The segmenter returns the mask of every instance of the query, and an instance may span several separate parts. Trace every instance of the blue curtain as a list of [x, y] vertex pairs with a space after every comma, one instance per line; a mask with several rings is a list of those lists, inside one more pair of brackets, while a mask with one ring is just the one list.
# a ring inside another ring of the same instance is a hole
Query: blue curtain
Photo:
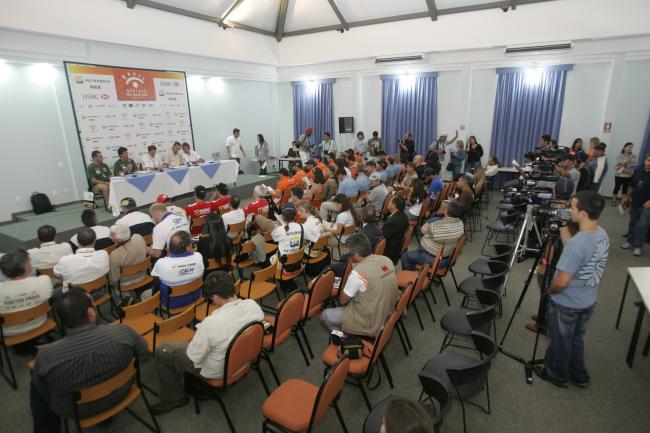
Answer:
[[503, 166], [510, 166], [512, 160], [522, 161], [525, 153], [537, 146], [540, 135], [549, 134], [552, 138], [557, 139], [560, 128], [567, 72], [572, 69], [572, 65], [561, 65], [537, 69], [515, 68], [497, 68], [498, 79], [491, 140], [491, 152]]
[[398, 147], [396, 143], [396, 138], [402, 138], [405, 132], [410, 131], [414, 137], [416, 154], [425, 154], [427, 149], [437, 136], [437, 72], [403, 76], [397, 75], [381, 75], [382, 84], [381, 133], [388, 153], [399, 153]]
[[334, 135], [332, 84], [336, 81], [333, 79], [326, 80], [292, 82], [293, 98], [293, 107], [294, 139], [297, 139], [309, 127], [313, 128], [313, 132], [311, 140], [312, 143], [320, 143], [324, 132], [329, 132]]
[[650, 114], [648, 120], [646, 127], [641, 146], [641, 151], [639, 154], [639, 163], [641, 166], [644, 162], [646, 155], [650, 154]]

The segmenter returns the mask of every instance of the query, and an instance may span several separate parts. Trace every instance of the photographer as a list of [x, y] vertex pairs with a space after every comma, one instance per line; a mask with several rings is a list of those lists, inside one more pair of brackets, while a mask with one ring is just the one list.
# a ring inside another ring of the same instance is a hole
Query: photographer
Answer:
[[563, 177], [570, 178], [573, 184], [573, 189], [572, 194], [576, 193], [576, 189], [580, 180], [581, 175], [579, 170], [574, 167], [575, 157], [568, 153], [567, 153], [560, 156], [556, 165], [555, 169], [558, 174]]
[[555, 275], [548, 289], [550, 299], [547, 309], [548, 335], [551, 341], [545, 355], [544, 368], [535, 367], [536, 374], [541, 378], [550, 382], [559, 387], [566, 388], [569, 381], [582, 389], [589, 384], [589, 376], [584, 361], [584, 336], [588, 320], [593, 312], [596, 301], [598, 288], [607, 261], [609, 249], [609, 238], [604, 229], [599, 226], [598, 219], [605, 205], [604, 198], [594, 191], [580, 191], [571, 200], [570, 213], [572, 221], [578, 224], [579, 232], [572, 237], [567, 227], [562, 228], [561, 237], [564, 247], [556, 267]]
[[397, 139], [397, 143], [399, 147], [400, 151], [400, 162], [405, 163], [412, 162], [415, 152], [415, 144], [411, 132], [405, 132], [403, 139]]

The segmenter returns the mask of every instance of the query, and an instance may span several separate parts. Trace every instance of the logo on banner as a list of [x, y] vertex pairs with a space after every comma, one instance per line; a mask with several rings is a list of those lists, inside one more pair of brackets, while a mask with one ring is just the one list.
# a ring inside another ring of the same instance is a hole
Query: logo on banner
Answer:
[[82, 94], [82, 99], [85, 100], [95, 100], [99, 99], [99, 95], [95, 94]]
[[156, 99], [153, 79], [150, 73], [145, 71], [121, 69], [114, 69], [113, 73], [116, 87], [118, 100], [149, 101]]
[[111, 97], [107, 94], [102, 94], [101, 97], [102, 99], [106, 100], [110, 98]]
[[79, 84], [83, 84], [84, 82], [84, 78], [81, 76], [75, 76], [75, 83]]

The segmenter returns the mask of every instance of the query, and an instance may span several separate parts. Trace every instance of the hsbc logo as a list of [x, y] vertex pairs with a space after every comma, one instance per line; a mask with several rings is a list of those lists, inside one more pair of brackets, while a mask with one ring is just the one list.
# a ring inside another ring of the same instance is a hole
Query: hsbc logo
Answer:
[[95, 94], [82, 94], [82, 99], [85, 100], [97, 100], [99, 99], [99, 95]]

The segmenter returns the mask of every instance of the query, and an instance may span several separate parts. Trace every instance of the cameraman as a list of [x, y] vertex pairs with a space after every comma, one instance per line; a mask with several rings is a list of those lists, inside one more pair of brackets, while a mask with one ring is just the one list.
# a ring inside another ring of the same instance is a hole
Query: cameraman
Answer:
[[550, 342], [545, 355], [544, 368], [535, 367], [536, 375], [564, 389], [569, 381], [582, 389], [589, 384], [589, 376], [584, 361], [584, 338], [587, 322], [592, 314], [596, 302], [598, 286], [607, 262], [609, 247], [609, 238], [604, 229], [599, 226], [598, 219], [605, 205], [603, 197], [594, 191], [580, 191], [571, 200], [570, 213], [572, 221], [578, 224], [579, 232], [572, 237], [567, 227], [562, 228], [561, 239], [565, 246], [556, 266], [556, 272], [548, 290], [550, 298], [547, 310], [548, 334]]
[[400, 162], [405, 163], [412, 162], [415, 152], [415, 144], [411, 132], [406, 131], [404, 135], [403, 139], [397, 139], [397, 143], [399, 147], [400, 151]]

